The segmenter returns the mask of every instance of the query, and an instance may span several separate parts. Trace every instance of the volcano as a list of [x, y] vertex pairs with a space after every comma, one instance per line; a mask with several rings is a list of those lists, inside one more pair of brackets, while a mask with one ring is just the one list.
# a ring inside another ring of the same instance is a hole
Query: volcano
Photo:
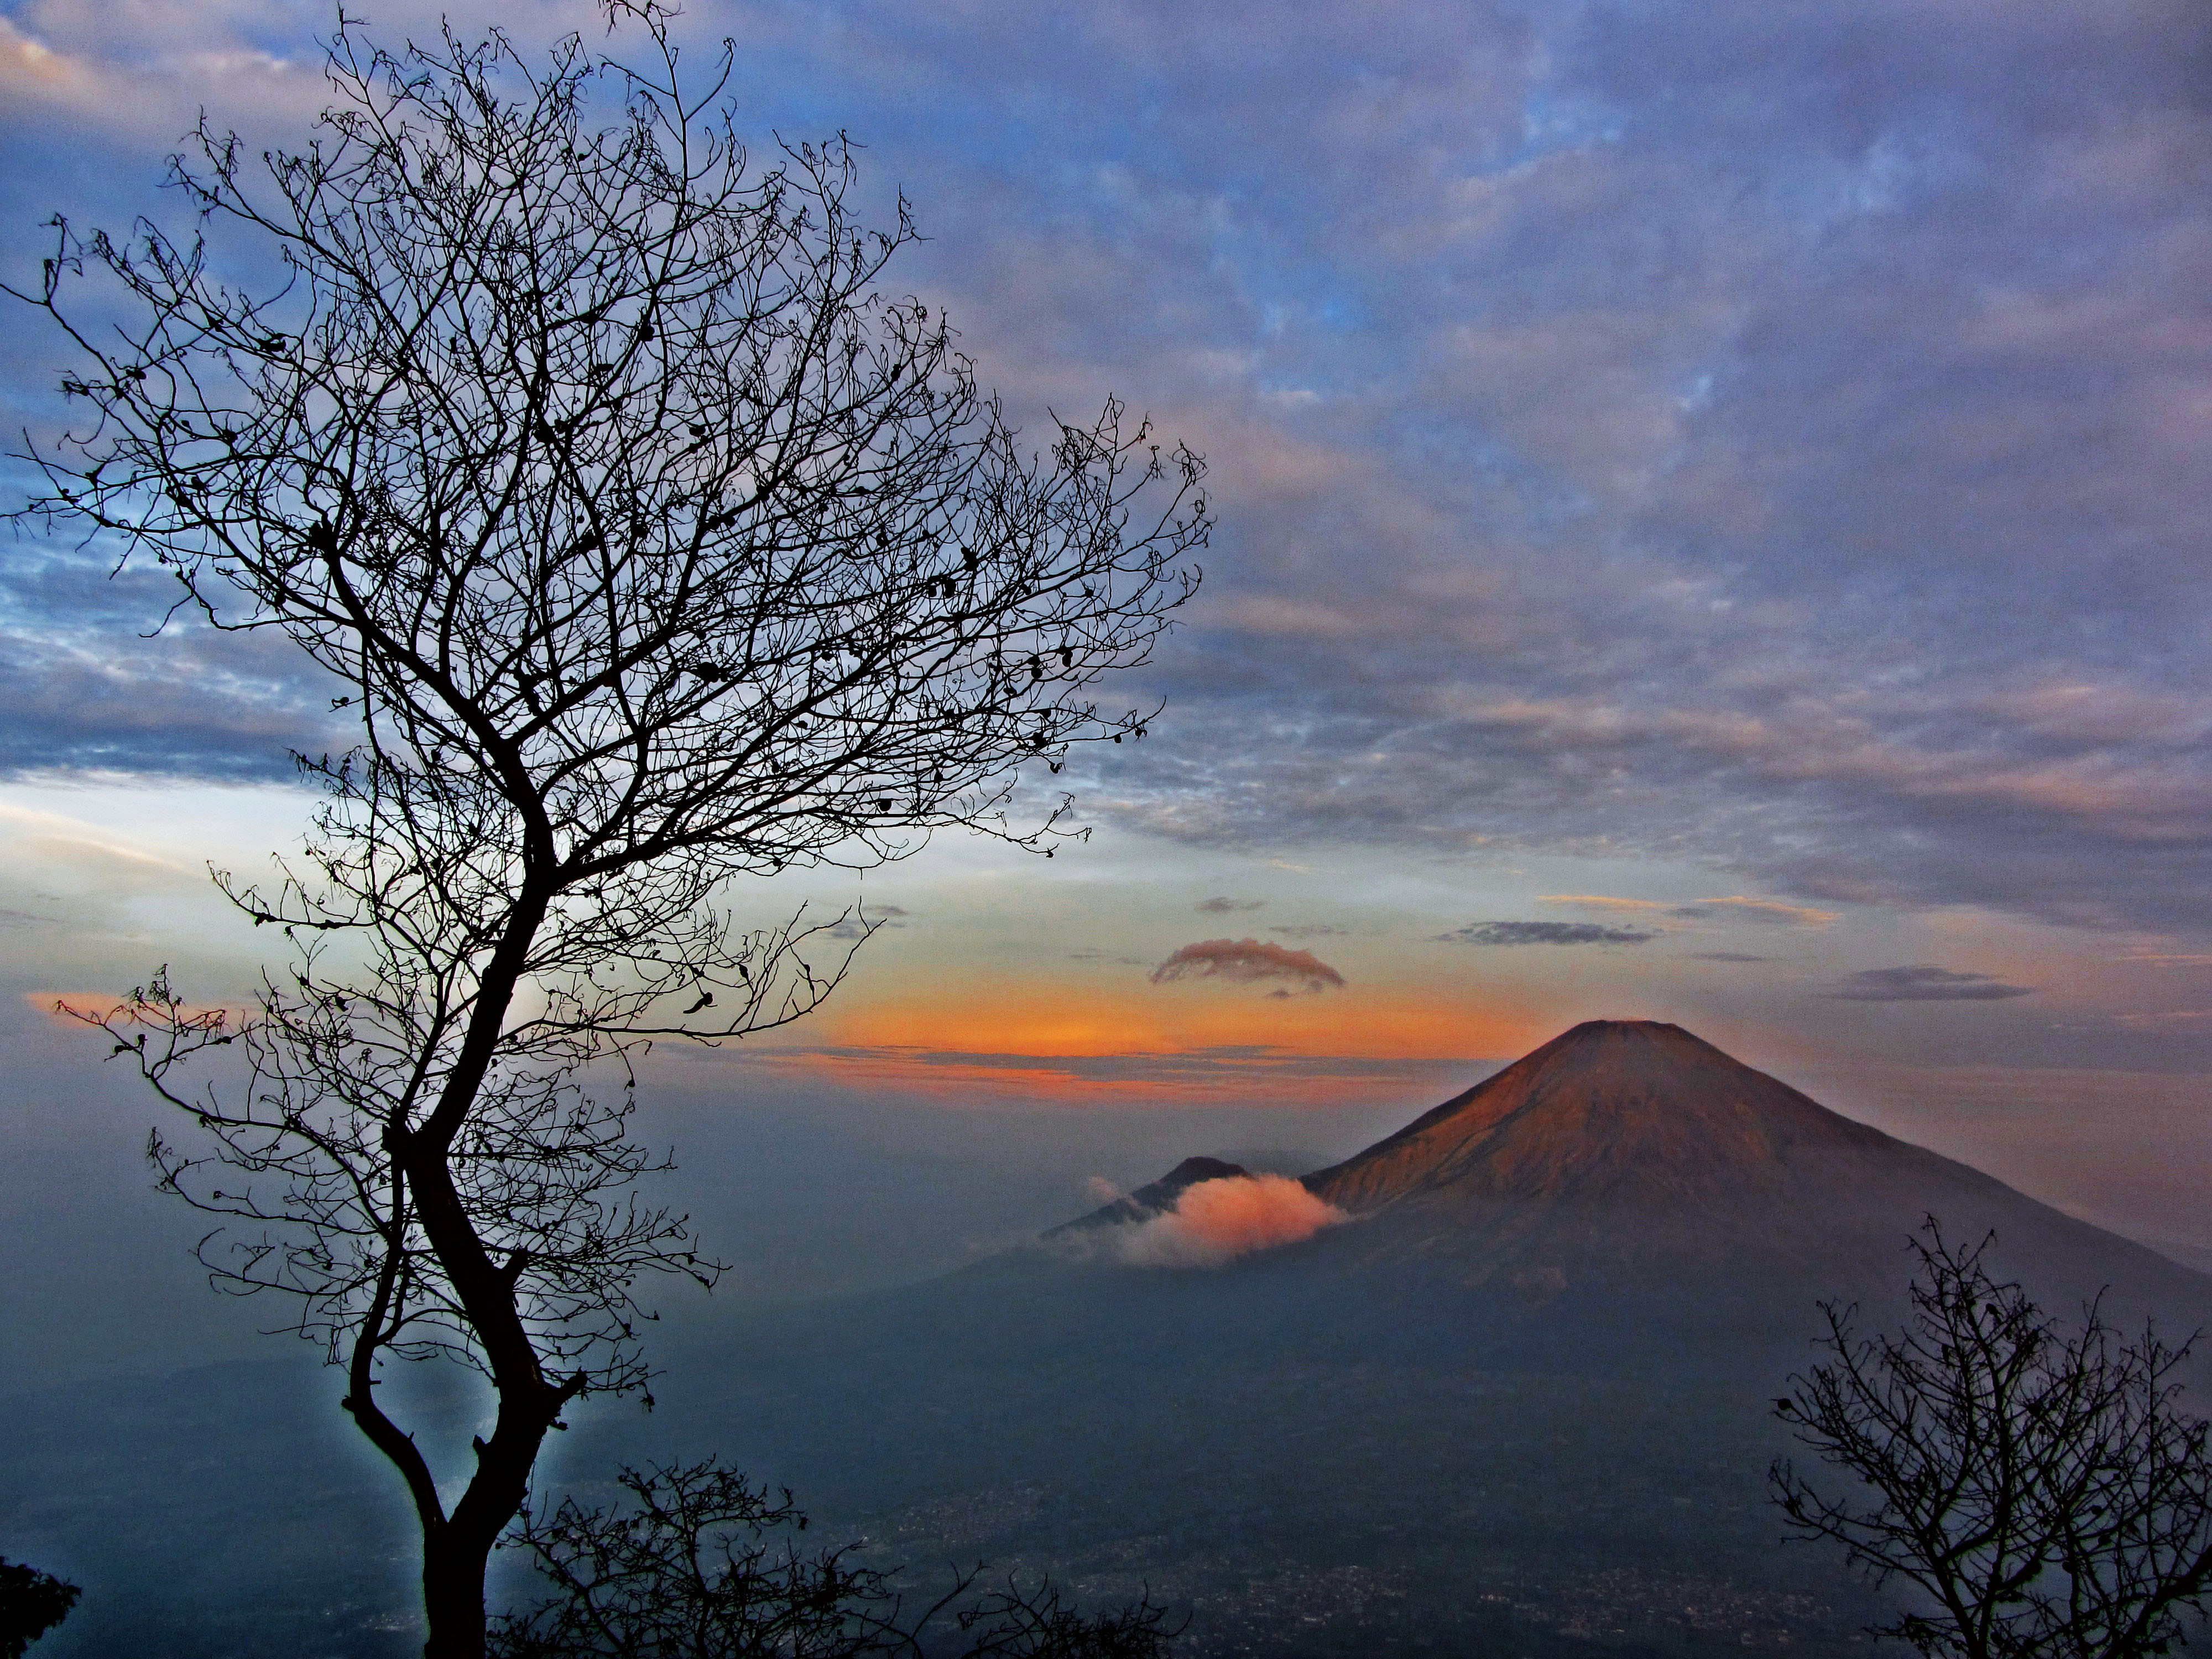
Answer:
[[1831, 1111], [1675, 1025], [1639, 1021], [1593, 1021], [1577, 1026], [1342, 1164], [1308, 1177], [1316, 1192], [1358, 1212], [1407, 1204], [1603, 1202], [1639, 1208], [1727, 1205], [1755, 1194], [1802, 1188], [1832, 1175], [1837, 1160], [1897, 1159], [1928, 1170], [1941, 1161]]
[[1638, 1020], [1582, 1024], [1346, 1161], [1305, 1177], [1311, 1190], [1361, 1220], [1310, 1247], [1324, 1272], [1380, 1272], [1420, 1264], [1469, 1287], [1501, 1280], [1539, 1297], [1580, 1285], [1638, 1302], [1662, 1288], [1699, 1296], [1708, 1314], [1726, 1306], [1753, 1327], [1793, 1329], [1808, 1300], [1832, 1297], [1895, 1306], [1905, 1240], [1933, 1217], [1955, 1238], [1995, 1233], [1999, 1255], [2058, 1309], [2109, 1288], [2130, 1311], [2195, 1310], [2212, 1285], [2158, 1255], [2032, 1200], [1983, 1173], [1844, 1117], [1674, 1025]]
[[1174, 1209], [1188, 1188], [1205, 1182], [1242, 1177], [1250, 1173], [1241, 1165], [1207, 1156], [1194, 1156], [1183, 1160], [1161, 1178], [1113, 1200], [1088, 1214], [1047, 1231], [1042, 1237], [1047, 1241], [1070, 1237], [1102, 1227], [1141, 1222]]

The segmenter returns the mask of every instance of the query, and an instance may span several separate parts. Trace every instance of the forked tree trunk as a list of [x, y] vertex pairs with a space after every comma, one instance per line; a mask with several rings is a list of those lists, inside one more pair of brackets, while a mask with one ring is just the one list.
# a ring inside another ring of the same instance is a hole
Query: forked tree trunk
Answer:
[[483, 1659], [486, 1645], [485, 1583], [489, 1558], [499, 1538], [527, 1498], [528, 1477], [545, 1432], [514, 1421], [525, 1414], [502, 1407], [502, 1424], [490, 1443], [477, 1442], [478, 1469], [449, 1519], [424, 1526], [422, 1542], [422, 1588], [428, 1632], [424, 1659]]
[[484, 1659], [486, 1638], [485, 1581], [489, 1554], [528, 1498], [530, 1474], [548, 1430], [573, 1390], [551, 1388], [533, 1379], [526, 1391], [501, 1389], [497, 1425], [489, 1440], [476, 1440], [477, 1470], [448, 1516], [422, 1516], [423, 1603], [428, 1627], [424, 1659]]

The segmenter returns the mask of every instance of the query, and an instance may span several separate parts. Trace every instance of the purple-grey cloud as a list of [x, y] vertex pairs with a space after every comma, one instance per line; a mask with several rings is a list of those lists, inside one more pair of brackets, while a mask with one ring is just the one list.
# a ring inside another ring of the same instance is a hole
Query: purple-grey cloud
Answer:
[[[359, 740], [358, 731], [331, 714], [326, 678], [285, 641], [262, 635], [241, 639], [183, 621], [146, 640], [174, 597], [173, 583], [132, 578], [108, 587], [102, 572], [56, 571], [36, 558], [19, 558], [16, 568], [0, 579], [0, 702], [9, 712], [0, 728], [0, 775], [69, 770], [191, 777], [232, 781], [289, 780], [296, 775], [292, 753], [337, 751]], [[127, 631], [127, 651], [111, 636]]]
[[1237, 899], [1224, 896], [1215, 896], [1203, 900], [1193, 908], [1198, 912], [1204, 914], [1222, 914], [1252, 910], [1263, 907], [1265, 900]]
[[1494, 921], [1467, 926], [1435, 937], [1435, 941], [1486, 946], [1608, 945], [1632, 945], [1644, 943], [1660, 936], [1650, 931], [1588, 923], [1575, 923], [1539, 921]]
[[1878, 1001], [1986, 1001], [2008, 1000], [2033, 994], [2034, 988], [2012, 985], [1984, 974], [1948, 970], [1936, 966], [1917, 965], [1863, 970], [1848, 975], [1838, 988], [1826, 994], [1842, 1000]]
[[1238, 982], [1286, 981], [1291, 989], [1278, 988], [1274, 994], [1310, 994], [1344, 987], [1344, 978], [1335, 969], [1318, 960], [1312, 953], [1252, 939], [1235, 939], [1203, 940], [1181, 947], [1153, 969], [1150, 976], [1153, 983], [1165, 983], [1192, 977], [1221, 978]]

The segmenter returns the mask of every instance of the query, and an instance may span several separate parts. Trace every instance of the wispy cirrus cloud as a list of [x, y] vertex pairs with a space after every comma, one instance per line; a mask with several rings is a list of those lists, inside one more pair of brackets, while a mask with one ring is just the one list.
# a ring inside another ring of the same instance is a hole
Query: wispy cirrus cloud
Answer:
[[1783, 926], [1823, 927], [1839, 919], [1839, 912], [1775, 900], [1737, 895], [1697, 899], [1685, 902], [1595, 895], [1540, 895], [1537, 902], [1693, 921], [1730, 920]]
[[1668, 908], [1668, 915], [1685, 920], [1730, 920], [1773, 926], [1822, 927], [1838, 920], [1840, 912], [1771, 900], [1738, 896], [1698, 900]]

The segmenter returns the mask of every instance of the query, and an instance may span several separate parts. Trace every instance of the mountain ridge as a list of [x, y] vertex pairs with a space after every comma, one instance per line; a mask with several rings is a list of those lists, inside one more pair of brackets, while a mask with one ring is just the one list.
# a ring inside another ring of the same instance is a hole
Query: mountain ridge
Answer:
[[1173, 1209], [1188, 1188], [1207, 1181], [1244, 1177], [1252, 1173], [1240, 1164], [1200, 1154], [1184, 1158], [1164, 1176], [1111, 1200], [1091, 1212], [1047, 1230], [1041, 1237], [1048, 1241], [1103, 1227], [1145, 1220]]

